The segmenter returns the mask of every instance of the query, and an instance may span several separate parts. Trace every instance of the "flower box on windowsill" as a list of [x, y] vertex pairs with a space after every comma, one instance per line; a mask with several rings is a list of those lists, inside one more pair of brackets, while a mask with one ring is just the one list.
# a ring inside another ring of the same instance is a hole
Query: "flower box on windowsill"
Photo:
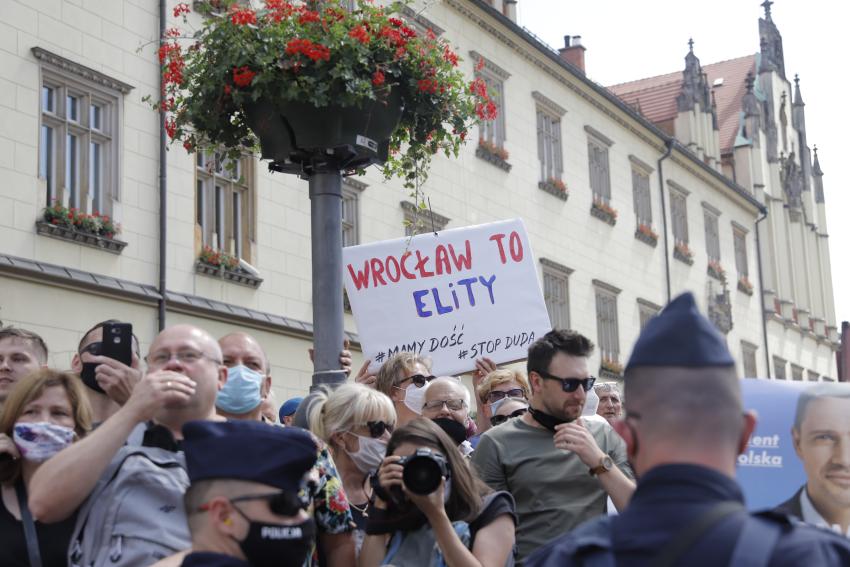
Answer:
[[738, 290], [748, 295], [752, 296], [754, 292], [754, 287], [752, 283], [748, 280], [747, 276], [741, 276], [738, 281], [737, 286]]
[[635, 238], [640, 241], [645, 243], [653, 247], [657, 247], [658, 235], [652, 228], [652, 227], [646, 224], [639, 224], [635, 232]]
[[120, 254], [127, 245], [127, 243], [113, 237], [109, 237], [80, 230], [66, 225], [49, 223], [42, 220], [36, 222], [37, 233], [43, 235], [80, 244], [115, 254]]
[[507, 151], [488, 142], [480, 140], [476, 152], [476, 156], [498, 167], [506, 172], [510, 172], [512, 165], [507, 162], [508, 155]]
[[214, 266], [199, 260], [196, 262], [195, 271], [197, 273], [213, 277], [217, 277], [239, 284], [254, 288], [258, 288], [263, 281], [263, 279], [239, 268], [233, 269], [229, 269], [222, 266]]
[[566, 201], [569, 195], [569, 191], [563, 181], [559, 179], [550, 179], [548, 180], [538, 182], [538, 188], [562, 200]]
[[674, 250], [673, 257], [678, 260], [688, 265], [693, 265], [693, 254], [689, 247], [685, 244], [680, 243], [675, 245]]
[[617, 210], [602, 201], [594, 200], [590, 211], [591, 216], [595, 217], [612, 226], [616, 224], [618, 214]]
[[711, 260], [713, 261], [709, 261], [707, 268], [707, 274], [713, 278], [721, 282], [726, 282], [726, 275], [725, 271], [722, 267], [718, 261]]

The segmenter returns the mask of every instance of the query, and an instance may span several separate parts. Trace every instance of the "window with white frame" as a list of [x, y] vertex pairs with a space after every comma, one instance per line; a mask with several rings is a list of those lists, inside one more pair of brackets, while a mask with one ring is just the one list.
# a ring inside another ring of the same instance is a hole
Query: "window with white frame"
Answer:
[[350, 246], [358, 244], [360, 239], [359, 232], [359, 193], [367, 187], [364, 183], [349, 178], [343, 179], [342, 190], [342, 240], [343, 246]]
[[504, 83], [510, 77], [509, 73], [480, 54], [472, 51], [472, 59], [476, 64], [475, 77], [483, 80], [492, 101], [496, 106], [496, 116], [495, 120], [481, 121], [479, 125], [479, 142], [484, 144], [494, 149], [503, 149], [506, 138], [506, 127], [505, 120], [506, 112]]
[[558, 263], [541, 257], [544, 299], [553, 329], [570, 329], [569, 285], [569, 277], [573, 270]]
[[748, 277], [748, 259], [746, 241], [746, 237], [747, 231], [741, 227], [733, 223], [733, 241], [735, 257], [736, 268], [739, 278]]
[[786, 361], [778, 356], [773, 356], [774, 374], [775, 379], [782, 380], [786, 380]]
[[610, 205], [611, 195], [609, 159], [609, 148], [613, 142], [589, 126], [585, 126], [585, 129], [588, 134], [588, 157], [590, 184], [594, 200]]
[[195, 210], [196, 228], [201, 244], [251, 262], [251, 245], [255, 238], [255, 198], [253, 182], [253, 159], [248, 155], [235, 162], [231, 162], [218, 152], [198, 152], [196, 156], [195, 181]]
[[743, 376], [746, 378], [755, 378], [758, 374], [756, 358], [758, 346], [755, 345], [746, 341], [741, 341], [742, 362], [743, 370]]
[[31, 51], [40, 62], [40, 116], [38, 174], [45, 184], [47, 201], [78, 209], [88, 214], [112, 215], [112, 203], [119, 198], [119, 153], [123, 105], [123, 98], [133, 87], [36, 46]]
[[562, 181], [563, 171], [563, 163], [561, 133], [561, 117], [567, 112], [558, 105], [535, 90], [532, 95], [536, 102], [537, 140], [538, 158], [540, 167], [539, 174], [539, 183], [545, 183], [558, 182]]
[[803, 381], [803, 375], [804, 369], [798, 365], [791, 363], [791, 368], [792, 380], [797, 381]]
[[648, 322], [661, 311], [661, 306], [640, 298], [636, 301], [638, 302], [639, 318], [639, 325], [641, 332]]
[[721, 254], [719, 232], [719, 211], [706, 203], [703, 203], [704, 224], [705, 228], [706, 251], [709, 261], [719, 262], [721, 258]]
[[671, 187], [669, 192], [670, 198], [670, 203], [671, 217], [674, 240], [676, 244], [688, 245], [689, 241], [687, 213], [687, 194], [676, 187]]
[[807, 380], [816, 382], [818, 381], [820, 376], [817, 372], [811, 370], [807, 370]]
[[438, 232], [444, 230], [450, 221], [448, 217], [435, 213], [429, 209], [420, 207], [409, 201], [402, 201], [401, 205], [404, 215], [405, 236], [408, 237], [418, 234], [429, 232]]
[[638, 227], [642, 226], [651, 227], [653, 218], [652, 214], [650, 184], [650, 175], [651, 169], [638, 160], [633, 156], [629, 156], [632, 163], [631, 172], [635, 215]]
[[595, 291], [597, 328], [598, 334], [598, 345], [603, 362], [607, 361], [617, 363], [620, 357], [617, 304], [617, 296], [621, 290], [594, 279], [593, 283]]

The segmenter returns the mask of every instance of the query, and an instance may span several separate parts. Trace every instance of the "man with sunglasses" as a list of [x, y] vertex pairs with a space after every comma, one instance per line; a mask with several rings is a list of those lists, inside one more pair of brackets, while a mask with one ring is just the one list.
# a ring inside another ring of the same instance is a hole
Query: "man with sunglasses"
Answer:
[[140, 364], [140, 349], [137, 337], [132, 334], [132, 364], [128, 366], [119, 361], [102, 355], [103, 351], [103, 327], [108, 324], [121, 323], [117, 320], [111, 319], [97, 323], [85, 332], [71, 361], [71, 370], [79, 375], [86, 386], [85, 390], [92, 410], [92, 421], [95, 427], [107, 420], [113, 414], [129, 399], [134, 387], [141, 377]]
[[546, 542], [572, 529], [583, 521], [605, 514], [607, 493], [620, 510], [624, 507], [634, 489], [623, 441], [606, 422], [584, 422], [580, 419], [588, 391], [596, 380], [589, 374], [588, 359], [594, 347], [589, 339], [572, 331], [552, 330], [529, 346], [527, 365], [531, 393], [528, 413], [486, 432], [481, 438], [472, 459], [483, 480], [495, 490], [507, 490], [514, 496], [519, 520], [517, 530], [518, 562]]
[[183, 560], [182, 567], [300, 567], [309, 556], [315, 533], [315, 524], [308, 513], [309, 499], [306, 495], [307, 474], [316, 462], [316, 446], [308, 432], [295, 428], [280, 428], [254, 421], [232, 421], [221, 423], [198, 421], [184, 425], [184, 447], [188, 474], [191, 483], [184, 500], [192, 542], [192, 551]]

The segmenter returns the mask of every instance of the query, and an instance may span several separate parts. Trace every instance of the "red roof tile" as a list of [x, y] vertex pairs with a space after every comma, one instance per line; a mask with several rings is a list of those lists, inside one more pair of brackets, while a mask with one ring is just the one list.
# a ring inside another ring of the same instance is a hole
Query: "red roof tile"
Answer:
[[[713, 87], [716, 102], [721, 152], [725, 153], [733, 148], [739, 127], [739, 115], [741, 108], [742, 99], [746, 91], [745, 79], [749, 71], [755, 71], [755, 54], [702, 66], [703, 71], [707, 74], [710, 87], [719, 78], [723, 79], [722, 86]], [[638, 80], [607, 87], [612, 92], [632, 107], [639, 108], [644, 117], [657, 124], [676, 118], [677, 113], [676, 98], [681, 89], [682, 71]]]

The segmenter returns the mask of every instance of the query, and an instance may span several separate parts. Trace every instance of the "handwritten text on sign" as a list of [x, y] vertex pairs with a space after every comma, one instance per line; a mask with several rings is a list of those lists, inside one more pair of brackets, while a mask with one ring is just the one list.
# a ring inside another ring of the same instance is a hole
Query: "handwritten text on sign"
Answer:
[[523, 224], [520, 219], [415, 236], [411, 240], [401, 239], [345, 248], [343, 253], [345, 284], [365, 353], [379, 365], [396, 352], [407, 351], [432, 357], [434, 372], [441, 374], [455, 374], [474, 369], [474, 358], [487, 355], [498, 363], [525, 358], [528, 345], [551, 328], [541, 293], [535, 265]]

